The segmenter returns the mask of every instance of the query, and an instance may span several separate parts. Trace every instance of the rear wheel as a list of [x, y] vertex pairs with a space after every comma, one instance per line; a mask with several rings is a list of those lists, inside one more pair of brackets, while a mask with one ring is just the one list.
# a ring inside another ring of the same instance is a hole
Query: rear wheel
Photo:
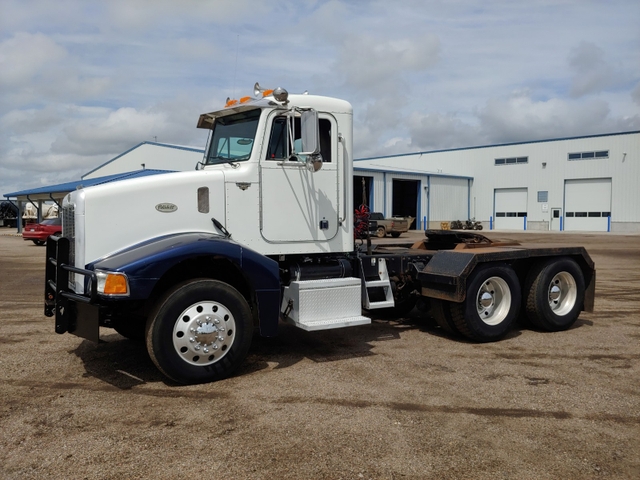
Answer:
[[218, 380], [229, 376], [240, 366], [247, 354], [251, 343], [253, 328], [251, 310], [244, 297], [234, 288], [220, 281], [205, 279], [198, 279], [179, 285], [167, 294], [159, 303], [157, 308], [149, 317], [146, 334], [146, 342], [148, 351], [152, 360], [162, 373], [179, 383], [200, 383]]
[[548, 331], [559, 331], [568, 329], [575, 323], [583, 307], [585, 290], [585, 283], [583, 274], [577, 263], [571, 258], [564, 257], [557, 259], [550, 259], [537, 265], [530, 271], [525, 284], [525, 292], [526, 296], [525, 309], [527, 318], [533, 325]]
[[504, 265], [493, 265], [489, 264], [478, 267], [467, 280], [466, 300], [461, 303], [450, 303], [451, 317], [458, 331], [469, 338], [477, 341], [486, 342], [498, 340], [504, 336], [510, 329], [519, 312], [521, 300], [520, 285], [517, 276], [511, 267]]
[[391, 236], [394, 238], [398, 238], [399, 237], [401, 233], [399, 232], [391, 232]]

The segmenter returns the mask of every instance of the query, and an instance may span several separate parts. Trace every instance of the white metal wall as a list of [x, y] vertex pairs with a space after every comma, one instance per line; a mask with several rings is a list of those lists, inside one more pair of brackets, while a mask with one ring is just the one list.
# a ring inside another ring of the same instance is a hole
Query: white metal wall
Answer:
[[[640, 232], [640, 187], [640, 132], [625, 133], [543, 141], [496, 146], [477, 147], [355, 161], [356, 166], [365, 167], [369, 162], [379, 168], [400, 169], [405, 168], [412, 171], [437, 172], [444, 174], [473, 177], [471, 192], [471, 215], [484, 222], [486, 229], [495, 211], [494, 194], [496, 189], [527, 187], [527, 218], [528, 230], [535, 225], [542, 229], [554, 225], [552, 217], [553, 209], [565, 206], [565, 180], [610, 178], [615, 187], [611, 192], [611, 232]], [[607, 151], [608, 155], [603, 158], [569, 160], [569, 153]], [[527, 163], [495, 165], [495, 158], [526, 157]], [[548, 201], [538, 202], [538, 192], [546, 192]]]
[[609, 231], [609, 217], [611, 213], [611, 199], [612, 185], [611, 178], [604, 178], [600, 179], [587, 179], [565, 180], [565, 213], [564, 230], [581, 231]]

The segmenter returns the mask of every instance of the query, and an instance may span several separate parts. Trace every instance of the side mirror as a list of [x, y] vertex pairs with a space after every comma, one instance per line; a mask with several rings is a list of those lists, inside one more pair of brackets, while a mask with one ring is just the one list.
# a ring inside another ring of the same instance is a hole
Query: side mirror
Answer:
[[301, 155], [309, 155], [314, 156], [320, 154], [319, 137], [319, 124], [317, 111], [312, 109], [302, 111], [301, 116], [301, 132], [302, 152], [298, 153]]

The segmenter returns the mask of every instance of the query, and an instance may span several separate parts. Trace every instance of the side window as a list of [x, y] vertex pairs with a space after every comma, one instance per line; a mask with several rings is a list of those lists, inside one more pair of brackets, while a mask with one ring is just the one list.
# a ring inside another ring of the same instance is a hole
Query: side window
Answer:
[[[285, 116], [277, 116], [273, 122], [266, 158], [268, 160], [283, 160], [289, 158], [289, 151], [286, 118]], [[319, 119], [319, 140], [323, 162], [332, 162], [331, 141], [331, 122], [327, 119]], [[301, 151], [300, 127], [300, 119], [296, 118], [294, 122], [294, 147], [297, 152]]]
[[327, 163], [332, 162], [331, 133], [331, 124], [330, 120], [326, 119], [319, 119], [319, 140], [323, 162]]
[[287, 139], [286, 117], [282, 116], [279, 116], [274, 119], [266, 158], [269, 160], [281, 160], [287, 157], [288, 150]]

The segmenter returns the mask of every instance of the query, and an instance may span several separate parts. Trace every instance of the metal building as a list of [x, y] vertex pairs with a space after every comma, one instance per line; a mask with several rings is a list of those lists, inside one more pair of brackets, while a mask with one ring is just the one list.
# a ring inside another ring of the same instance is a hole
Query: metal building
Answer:
[[[386, 171], [420, 172], [423, 176], [435, 172], [438, 178], [467, 177], [470, 183], [468, 216], [482, 221], [485, 228], [499, 229], [640, 232], [640, 131], [456, 149], [417, 153], [355, 160], [356, 170], [371, 169]], [[446, 204], [459, 202], [460, 191], [445, 188], [443, 196], [434, 194], [432, 177], [431, 191], [420, 200], [422, 206], [428, 197], [429, 209], [428, 226], [436, 229], [441, 222], [456, 219]]]

